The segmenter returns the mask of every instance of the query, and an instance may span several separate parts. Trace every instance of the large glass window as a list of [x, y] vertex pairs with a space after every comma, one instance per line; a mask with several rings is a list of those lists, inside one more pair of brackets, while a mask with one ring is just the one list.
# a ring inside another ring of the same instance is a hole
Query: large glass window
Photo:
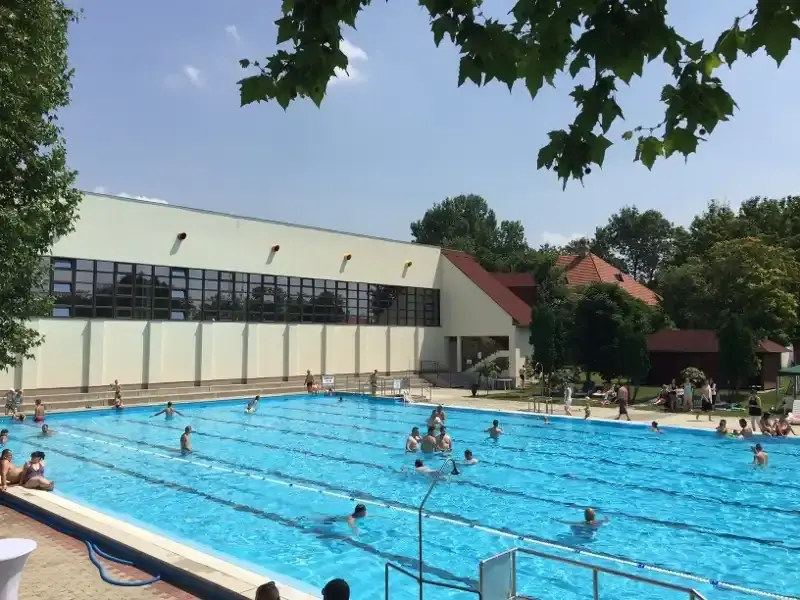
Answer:
[[55, 257], [50, 260], [51, 271], [49, 290], [55, 301], [52, 317], [69, 318], [184, 320], [364, 324], [407, 326], [440, 326], [439, 290], [364, 283], [173, 267]]

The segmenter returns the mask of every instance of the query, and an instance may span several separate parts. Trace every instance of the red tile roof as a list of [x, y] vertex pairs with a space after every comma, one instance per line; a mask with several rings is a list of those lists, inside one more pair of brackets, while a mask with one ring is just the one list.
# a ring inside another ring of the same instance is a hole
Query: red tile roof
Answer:
[[659, 298], [657, 294], [627, 274], [621, 271], [594, 254], [590, 253], [584, 256], [578, 255], [564, 255], [557, 258], [556, 265], [564, 268], [568, 283], [575, 286], [586, 285], [593, 283], [613, 283], [620, 286], [632, 296], [641, 300], [647, 304], [652, 305], [658, 304]]
[[[676, 353], [715, 353], [719, 352], [719, 347], [716, 333], [712, 330], [694, 329], [696, 330], [663, 330], [650, 335], [648, 339], [648, 351], [653, 352]], [[787, 352], [786, 348], [777, 343], [770, 340], [764, 340], [759, 345], [757, 353], [778, 353]]]
[[488, 296], [520, 326], [528, 326], [531, 321], [531, 307], [518, 297], [494, 276], [483, 268], [472, 256], [464, 252], [447, 249], [443, 249], [442, 254], [469, 279]]
[[533, 275], [530, 273], [517, 273], [495, 272], [491, 274], [505, 286], [510, 288], [513, 287], [522, 287], [526, 288], [531, 287], [535, 287], [535, 281]]

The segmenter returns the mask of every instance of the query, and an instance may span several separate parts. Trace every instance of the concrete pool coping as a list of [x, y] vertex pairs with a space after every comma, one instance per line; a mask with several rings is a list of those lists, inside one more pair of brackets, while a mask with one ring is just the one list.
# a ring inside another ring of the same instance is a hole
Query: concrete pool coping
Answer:
[[[149, 531], [49, 492], [45, 492], [10, 486], [4, 493], [9, 496], [3, 500], [10, 508], [30, 513], [37, 519], [52, 527], [52, 522], [68, 524], [71, 535], [100, 544], [103, 549], [112, 554], [120, 552], [113, 547], [122, 548], [121, 557], [141, 562], [141, 568], [153, 574], [161, 573], [166, 581], [202, 597], [236, 600], [254, 600], [257, 587], [273, 579], [246, 569], [166, 537]], [[287, 600], [319, 600], [314, 596], [294, 588], [280, 579], [277, 573], [275, 581], [279, 589], [281, 598]], [[85, 531], [85, 538], [79, 535]]]

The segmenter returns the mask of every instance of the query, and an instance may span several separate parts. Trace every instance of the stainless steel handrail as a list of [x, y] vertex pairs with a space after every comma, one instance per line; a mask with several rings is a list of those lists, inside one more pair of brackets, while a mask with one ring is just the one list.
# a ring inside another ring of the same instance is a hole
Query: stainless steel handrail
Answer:
[[605, 573], [631, 580], [640, 582], [671, 590], [688, 594], [690, 600], [706, 600], [704, 596], [699, 592], [692, 588], [631, 574], [601, 566], [555, 555], [537, 551], [526, 548], [515, 548], [510, 552], [530, 555], [582, 568], [591, 570], [593, 577], [593, 596], [594, 600], [599, 600], [599, 573]]
[[424, 567], [423, 558], [423, 510], [426, 503], [433, 490], [440, 479], [445, 468], [450, 462], [456, 470], [456, 463], [452, 457], [447, 457], [435, 475], [429, 487], [418, 508], [418, 538], [419, 586], [419, 599], [423, 600], [424, 593], [423, 582]]
[[421, 587], [425, 584], [476, 594], [478, 596], [478, 600], [482, 600], [482, 595], [480, 590], [464, 586], [435, 581], [436, 580], [423, 579], [391, 562], [385, 563], [385, 600], [389, 600], [389, 577], [390, 569], [393, 569], [419, 582]]

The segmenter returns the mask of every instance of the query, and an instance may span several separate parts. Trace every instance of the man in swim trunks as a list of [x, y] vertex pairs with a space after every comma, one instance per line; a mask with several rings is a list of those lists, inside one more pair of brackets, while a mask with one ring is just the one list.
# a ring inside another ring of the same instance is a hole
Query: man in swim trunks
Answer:
[[305, 379], [305, 384], [308, 394], [312, 393], [314, 390], [314, 378], [310, 370], [308, 370]]
[[406, 441], [405, 448], [405, 452], [417, 452], [419, 448], [419, 443], [421, 439], [420, 433], [418, 427], [413, 427]]
[[474, 458], [473, 453], [468, 448], [464, 453], [464, 459], [462, 463], [464, 465], [473, 465], [478, 463], [478, 459]]
[[756, 444], [752, 449], [753, 454], [754, 456], [753, 460], [753, 464], [759, 466], [768, 466], [768, 462], [769, 458], [767, 453], [763, 449], [762, 444]]
[[499, 421], [494, 419], [492, 426], [485, 430], [491, 438], [496, 440], [500, 438], [498, 437], [505, 432], [503, 430], [499, 425]]
[[617, 397], [619, 414], [616, 418], [618, 421], [623, 415], [626, 417], [627, 421], [631, 421], [628, 411], [628, 403], [629, 393], [627, 387], [624, 385], [619, 385], [617, 388]]
[[440, 433], [437, 442], [436, 449], [443, 452], [450, 452], [452, 449], [452, 440], [450, 436], [447, 432], [445, 427], [443, 425], [440, 429]]
[[192, 451], [191, 439], [192, 427], [189, 425], [185, 427], [184, 432], [180, 438], [180, 448], [182, 454], [190, 454]]
[[45, 407], [41, 403], [41, 399], [36, 398], [35, 402], [34, 415], [34, 423], [40, 423], [44, 422], [45, 418]]
[[423, 453], [432, 453], [436, 450], [437, 442], [436, 438], [434, 434], [436, 430], [432, 427], [428, 427], [427, 435], [421, 440], [421, 448]]
[[4, 492], [9, 484], [19, 484], [21, 479], [22, 469], [13, 465], [12, 463], [13, 455], [12, 451], [8, 449], [4, 449], [0, 455], [0, 489]]
[[444, 410], [443, 409], [443, 405], [439, 404], [441, 405], [438, 405], [436, 411], [436, 415], [439, 419], [442, 424], [444, 424], [446, 420], [447, 416]]
[[150, 416], [153, 417], [158, 416], [164, 414], [166, 419], [170, 419], [176, 414], [180, 416], [185, 416], [181, 412], [174, 408], [173, 407], [173, 402], [169, 401], [166, 407], [160, 411]]

